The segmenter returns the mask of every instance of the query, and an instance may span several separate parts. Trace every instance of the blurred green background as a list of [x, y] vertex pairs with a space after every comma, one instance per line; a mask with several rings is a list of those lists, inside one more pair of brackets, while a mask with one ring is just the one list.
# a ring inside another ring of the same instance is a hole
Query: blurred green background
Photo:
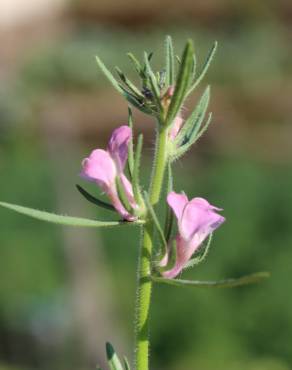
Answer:
[[[292, 298], [290, 292], [292, 269], [292, 165], [292, 103], [292, 1], [180, 1], [100, 1], [31, 1], [3, 0], [0, 5], [0, 195], [1, 200], [68, 214], [109, 219], [111, 215], [85, 202], [75, 189], [75, 184], [83, 182], [78, 176], [81, 161], [94, 147], [105, 146], [112, 129], [127, 120], [127, 105], [109, 85], [97, 68], [94, 57], [98, 53], [109, 66], [118, 65], [134, 79], [134, 74], [125, 54], [130, 50], [140, 56], [143, 50], [154, 51], [154, 65], [162, 62], [164, 35], [172, 34], [178, 54], [187, 36], [193, 38], [201, 64], [215, 38], [219, 43], [218, 52], [206, 78], [185, 108], [186, 117], [206, 83], [212, 84], [211, 109], [215, 117], [209, 131], [186, 157], [175, 164], [176, 191], [184, 190], [190, 197], [204, 196], [212, 203], [223, 208], [227, 221], [216, 233], [208, 260], [197, 268], [186, 272], [182, 276], [197, 279], [219, 279], [261, 270], [271, 271], [273, 277], [260, 285], [231, 290], [199, 290], [155, 285], [152, 309], [151, 352], [152, 370], [292, 370]], [[105, 367], [104, 342], [109, 339], [119, 352], [132, 358], [135, 289], [138, 230], [92, 231], [49, 225], [0, 209], [0, 370], [48, 369], [61, 370], [94, 369], [97, 363]], [[153, 150], [153, 121], [134, 111], [136, 130], [146, 133], [146, 145], [142, 171], [146, 185], [149, 178], [149, 160]], [[91, 184], [83, 184], [93, 192], [97, 191]]]

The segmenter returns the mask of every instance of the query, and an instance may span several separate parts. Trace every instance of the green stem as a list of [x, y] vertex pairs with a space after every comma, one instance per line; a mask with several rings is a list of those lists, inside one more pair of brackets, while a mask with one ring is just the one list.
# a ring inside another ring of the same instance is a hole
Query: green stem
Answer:
[[168, 135], [168, 131], [166, 127], [162, 127], [158, 133], [157, 140], [155, 157], [154, 161], [153, 174], [151, 183], [150, 187], [149, 198], [152, 205], [156, 205], [158, 203], [162, 186], [164, 175], [166, 164], [166, 159], [167, 154], [166, 150]]
[[[135, 354], [136, 362], [136, 370], [149, 370], [149, 318], [151, 298], [152, 282], [148, 278], [151, 273], [151, 261], [153, 245], [153, 232], [154, 228], [153, 221], [147, 217], [146, 223], [143, 227], [143, 236], [141, 242], [138, 275], [136, 309], [136, 350]], [[156, 150], [150, 187], [149, 198], [152, 205], [157, 204], [159, 200], [162, 186], [166, 163], [167, 128], [162, 127], [158, 133], [156, 141]]]

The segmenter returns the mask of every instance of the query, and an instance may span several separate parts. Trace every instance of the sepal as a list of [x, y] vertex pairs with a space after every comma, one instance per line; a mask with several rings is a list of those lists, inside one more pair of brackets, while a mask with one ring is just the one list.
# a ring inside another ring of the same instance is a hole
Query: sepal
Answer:
[[118, 175], [115, 179], [117, 191], [119, 199], [123, 206], [129, 214], [133, 215], [134, 213], [134, 211], [130, 203], [124, 187], [119, 176]]
[[199, 250], [199, 254], [195, 257], [188, 261], [190, 262], [186, 263], [184, 269], [187, 269], [199, 264], [205, 260], [209, 252], [212, 240], [212, 238], [213, 234], [211, 233], [208, 238], [206, 245], [200, 248]]
[[76, 187], [77, 189], [85, 199], [94, 204], [105, 209], [110, 210], [116, 212], [116, 210], [112, 205], [97, 198], [93, 196], [89, 193], [83, 188], [79, 185], [77, 183]]

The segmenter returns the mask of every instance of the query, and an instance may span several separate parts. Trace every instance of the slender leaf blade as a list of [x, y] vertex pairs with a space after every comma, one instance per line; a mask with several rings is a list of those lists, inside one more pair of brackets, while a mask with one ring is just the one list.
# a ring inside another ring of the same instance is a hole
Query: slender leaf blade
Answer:
[[207, 86], [200, 98], [199, 101], [189, 117], [185, 122], [183, 126], [176, 137], [175, 142], [178, 146], [188, 143], [192, 136], [196, 135], [196, 134], [200, 129], [206, 113], [209, 104], [210, 98], [210, 88], [211, 87]]
[[191, 138], [191, 142], [193, 143], [197, 141], [207, 130], [211, 122], [212, 118], [212, 112], [210, 112], [208, 116], [207, 120], [203, 128]]
[[167, 126], [171, 124], [181, 108], [182, 105], [186, 96], [186, 93], [190, 83], [192, 76], [193, 54], [194, 52], [192, 40], [188, 40], [183, 53], [182, 59], [179, 70], [176, 82], [174, 94], [171, 100], [167, 115], [166, 122]]
[[157, 79], [150, 65], [149, 58], [148, 54], [146, 52], [144, 55], [144, 59], [145, 63], [146, 73], [149, 79], [150, 84], [152, 93], [153, 93], [156, 103], [160, 110], [162, 109], [161, 103], [160, 90], [158, 84]]
[[145, 76], [143, 72], [143, 69], [141, 64], [135, 56], [131, 53], [127, 53], [128, 58], [129, 58], [138, 74], [141, 76], [139, 77], [145, 78]]
[[136, 96], [143, 99], [144, 97], [142, 93], [140, 91], [130, 80], [117, 66], [115, 68], [117, 73], [119, 76], [121, 80], [127, 87], [131, 93]]
[[124, 225], [129, 225], [140, 224], [141, 221], [132, 222], [122, 221], [100, 221], [83, 218], [68, 216], [60, 215], [21, 206], [4, 202], [0, 202], [0, 206], [14, 211], [19, 213], [39, 220], [57, 224], [79, 227], [110, 227]]
[[270, 277], [270, 273], [266, 272], [258, 272], [238, 278], [233, 278], [216, 281], [206, 281], [192, 280], [170, 279], [165, 278], [152, 276], [151, 280], [158, 283], [161, 283], [170, 285], [188, 287], [186, 286], [201, 288], [205, 288], [203, 287], [210, 288], [214, 287], [217, 288], [229, 288], [247, 285], [250, 284], [258, 283], [265, 279]]
[[115, 208], [110, 204], [103, 201], [93, 196], [89, 193], [83, 188], [79, 185], [77, 183], [76, 187], [79, 192], [83, 195], [85, 199], [94, 204], [106, 209], [116, 212]]
[[174, 50], [171, 36], [167, 36], [166, 39], [165, 45], [166, 63], [166, 86], [170, 86], [174, 84], [175, 78], [175, 71], [174, 64], [175, 59], [174, 54]]
[[139, 100], [132, 94], [126, 90], [123, 86], [120, 86], [122, 91], [122, 94], [129, 103], [139, 110], [146, 114], [148, 114], [152, 115], [153, 113], [152, 109]]
[[98, 56], [96, 56], [96, 60], [98, 65], [105, 76], [116, 90], [124, 96], [128, 102], [138, 109], [144, 113], [149, 114], [153, 114], [152, 110], [143, 105], [142, 103], [138, 101], [136, 96], [133, 95], [120, 85]]
[[124, 370], [122, 365], [112, 345], [108, 342], [106, 344], [106, 350], [107, 358], [110, 369], [111, 370]]
[[206, 74], [213, 59], [215, 55], [217, 48], [218, 44], [217, 41], [215, 41], [213, 46], [209, 52], [209, 53], [204, 64], [200, 73], [198, 77], [194, 82], [188, 91], [187, 96], [190, 95], [199, 84], [202, 80]]
[[99, 67], [105, 76], [116, 90], [122, 94], [123, 94], [123, 91], [120, 85], [109, 70], [101, 60], [98, 56], [96, 56], [96, 60]]
[[125, 370], [130, 370], [130, 365], [127, 358], [124, 356], [124, 362]]

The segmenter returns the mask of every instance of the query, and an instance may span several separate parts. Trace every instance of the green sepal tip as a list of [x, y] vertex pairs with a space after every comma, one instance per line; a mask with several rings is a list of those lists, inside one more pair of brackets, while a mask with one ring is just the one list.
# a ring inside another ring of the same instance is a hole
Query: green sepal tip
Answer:
[[95, 197], [89, 193], [83, 188], [80, 185], [76, 184], [76, 187], [77, 189], [85, 199], [94, 204], [105, 209], [110, 210], [116, 212], [115, 208], [110, 204], [99, 199]]
[[112, 347], [111, 343], [107, 342], [106, 345], [106, 353], [109, 366], [110, 370], [124, 370], [124, 369], [115, 351], [113, 345]]

